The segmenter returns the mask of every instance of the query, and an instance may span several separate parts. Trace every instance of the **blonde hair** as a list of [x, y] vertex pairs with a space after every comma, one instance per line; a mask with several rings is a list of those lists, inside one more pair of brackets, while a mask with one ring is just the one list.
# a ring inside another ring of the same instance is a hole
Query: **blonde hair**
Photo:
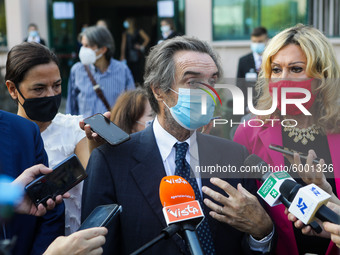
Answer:
[[[317, 112], [315, 117], [318, 125], [327, 133], [336, 133], [340, 131], [340, 69], [335, 57], [335, 53], [332, 46], [326, 37], [318, 29], [308, 26], [298, 24], [296, 26], [286, 29], [275, 36], [268, 44], [263, 54], [263, 60], [259, 77], [256, 87], [257, 91], [261, 94], [257, 104], [257, 109], [262, 110], [269, 109], [272, 104], [272, 98], [269, 92], [268, 86], [272, 70], [271, 65], [272, 57], [284, 47], [290, 44], [298, 45], [304, 53], [307, 59], [306, 72], [307, 76], [321, 80], [316, 90], [317, 95], [315, 100]], [[276, 110], [271, 116], [257, 116], [263, 120], [273, 117], [277, 117], [280, 111]]]

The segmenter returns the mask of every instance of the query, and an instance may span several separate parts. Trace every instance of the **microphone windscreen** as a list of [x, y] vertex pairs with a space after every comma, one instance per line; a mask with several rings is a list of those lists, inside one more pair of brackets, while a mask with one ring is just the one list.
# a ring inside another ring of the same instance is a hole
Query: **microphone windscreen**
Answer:
[[244, 163], [245, 166], [255, 166], [257, 165], [263, 161], [260, 157], [254, 154], [249, 155], [245, 160]]
[[281, 194], [284, 198], [288, 199], [288, 201], [292, 202], [298, 190], [298, 189], [302, 187], [301, 185], [296, 183], [295, 181], [290, 180], [286, 179], [281, 185], [279, 189], [279, 190]]
[[163, 207], [188, 202], [195, 200], [195, 194], [193, 189], [189, 183], [183, 178], [179, 176], [165, 176], [161, 181], [159, 190], [159, 194], [161, 202]]

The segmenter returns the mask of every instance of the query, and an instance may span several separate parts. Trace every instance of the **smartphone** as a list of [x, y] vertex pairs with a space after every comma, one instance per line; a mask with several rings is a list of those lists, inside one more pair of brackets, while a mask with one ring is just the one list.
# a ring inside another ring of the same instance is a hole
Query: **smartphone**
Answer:
[[[270, 144], [269, 147], [272, 151], [273, 150], [292, 156], [294, 156], [294, 154], [295, 152], [299, 154], [301, 159], [307, 160], [307, 154], [290, 149], [285, 147], [273, 144]], [[320, 158], [317, 158], [313, 160], [313, 163], [318, 164], [319, 164]]]
[[98, 113], [92, 116], [85, 119], [84, 118], [84, 123], [90, 125], [91, 129], [99, 135], [110, 144], [113, 145], [117, 145], [126, 141], [130, 139], [130, 135], [128, 134], [117, 126], [107, 118], [103, 115]]
[[111, 221], [111, 220], [122, 212], [122, 207], [121, 205], [113, 204], [109, 204], [107, 205], [103, 205], [96, 207], [80, 226], [78, 230], [78, 231], [81, 230], [90, 228], [95, 227], [106, 227]]
[[46, 203], [49, 198], [55, 199], [56, 196], [63, 194], [75, 186], [87, 177], [87, 175], [77, 156], [73, 154], [53, 168], [53, 172], [41, 176], [34, 180], [25, 187], [25, 191], [37, 207], [41, 203], [46, 206]]

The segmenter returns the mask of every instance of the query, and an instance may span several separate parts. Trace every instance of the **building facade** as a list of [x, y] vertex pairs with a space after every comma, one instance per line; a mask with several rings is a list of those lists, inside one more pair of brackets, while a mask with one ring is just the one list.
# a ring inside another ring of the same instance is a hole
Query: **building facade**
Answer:
[[183, 33], [200, 38], [211, 43], [221, 56], [225, 77], [231, 78], [235, 77], [239, 57], [250, 52], [250, 35], [252, 28], [260, 25], [267, 27], [270, 36], [274, 36], [279, 31], [285, 28], [298, 23], [310, 24], [318, 28], [328, 36], [336, 51], [337, 56], [340, 63], [340, 1], [334, 0], [195, 0], [109, 0], [23, 0], [0, 0], [0, 49], [2, 53], [0, 57], [0, 67], [4, 66], [7, 50], [22, 41], [27, 35], [27, 27], [29, 23], [37, 23], [42, 38], [46, 39], [48, 45], [56, 51], [61, 58], [65, 58], [65, 70], [71, 65], [79, 47], [76, 41], [77, 35], [80, 31], [83, 24], [93, 25], [97, 19], [103, 18], [110, 21], [111, 30], [116, 41], [116, 47], [119, 52], [120, 37], [122, 30], [122, 22], [126, 16], [131, 15], [139, 17], [146, 30], [156, 38], [160, 34], [159, 27], [160, 2], [174, 3], [173, 11], [166, 11], [173, 15], [177, 25]]

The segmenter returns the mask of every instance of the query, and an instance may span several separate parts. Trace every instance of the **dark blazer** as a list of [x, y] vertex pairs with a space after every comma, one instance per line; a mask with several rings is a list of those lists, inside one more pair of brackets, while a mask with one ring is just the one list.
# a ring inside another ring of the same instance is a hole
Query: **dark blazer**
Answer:
[[253, 55], [253, 53], [249, 53], [249, 54], [242, 56], [239, 60], [237, 74], [237, 78], [245, 78], [245, 74], [249, 72], [252, 69], [256, 70], [255, 61]]
[[[46, 46], [46, 43], [44, 39], [40, 38], [40, 42], [39, 43], [45, 46]], [[27, 42], [28, 38], [27, 36], [24, 40], [24, 42]]]
[[[106, 144], [94, 150], [89, 161], [87, 169], [88, 177], [84, 183], [82, 211], [82, 222], [97, 205], [115, 203], [122, 205], [123, 211], [119, 218], [108, 228], [109, 232], [104, 249], [104, 254], [129, 254], [160, 234], [161, 230], [167, 226], [162, 211], [162, 207], [159, 197], [159, 188], [161, 179], [166, 175], [161, 157], [151, 125], [145, 130], [132, 135], [130, 140], [120, 145], [113, 147]], [[198, 133], [197, 137], [200, 165], [204, 164], [214, 158], [214, 164], [219, 163], [230, 164], [238, 167], [243, 163], [245, 158], [248, 154], [245, 148], [228, 140]], [[244, 240], [245, 234], [226, 224], [218, 222], [206, 214], [212, 232], [217, 254], [242, 254], [242, 250], [247, 250]], [[177, 234], [170, 239], [161, 241], [148, 250], [145, 254], [154, 254], [171, 255], [185, 253], [185, 248], [182, 240]], [[229, 179], [230, 184], [235, 186], [240, 182], [252, 193], [256, 192], [255, 180], [246, 179]], [[212, 187], [208, 179], [202, 178], [202, 184], [217, 190], [216, 187]], [[206, 206], [204, 210], [209, 211]]]
[[[237, 74], [237, 86], [242, 90], [245, 100], [245, 109], [247, 105], [247, 97], [248, 99], [247, 92], [247, 88], [250, 87], [254, 88], [255, 86], [255, 82], [250, 82], [245, 80], [246, 73], [250, 72], [251, 68], [252, 69], [256, 72], [256, 67], [254, 58], [253, 53], [249, 53], [249, 54], [242, 56], [239, 60]], [[255, 89], [253, 89], [253, 98], [255, 98]], [[257, 102], [253, 99], [253, 103]]]
[[[0, 147], [0, 174], [4, 174], [15, 178], [21, 174], [24, 170], [34, 165], [42, 163], [48, 167], [48, 160], [38, 126], [33, 122], [11, 113], [0, 111], [0, 134], [1, 138]], [[37, 254], [41, 255], [52, 241], [57, 237], [64, 234], [64, 204], [61, 204], [53, 210], [48, 212], [45, 216], [39, 217], [15, 214], [11, 220], [3, 225], [4, 229], [0, 228], [0, 240], [4, 239], [5, 234], [8, 239], [17, 236], [16, 244], [12, 253], [14, 255]]]

